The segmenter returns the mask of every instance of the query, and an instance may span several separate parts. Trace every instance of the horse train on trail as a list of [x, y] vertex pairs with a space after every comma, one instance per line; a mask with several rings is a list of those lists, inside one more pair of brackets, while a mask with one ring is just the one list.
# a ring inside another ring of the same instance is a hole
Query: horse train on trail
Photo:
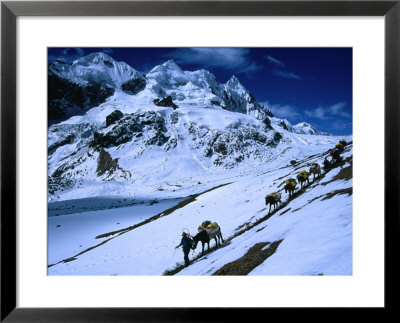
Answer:
[[[309, 170], [310, 171], [302, 170], [297, 174], [297, 181], [293, 178], [286, 179], [284, 182], [284, 187], [285, 193], [289, 193], [289, 199], [291, 198], [296, 188], [298, 181], [302, 189], [306, 184], [309, 184], [309, 178], [312, 173], [313, 177], [313, 181], [321, 176], [321, 166], [317, 163], [312, 163]], [[340, 154], [344, 151], [344, 147], [348, 144], [343, 140], [336, 144], [335, 149], [330, 149], [328, 152], [332, 159], [328, 161], [328, 157], [325, 158], [323, 163], [324, 167], [324, 171], [327, 172], [337, 165], [343, 161], [343, 159]], [[265, 204], [269, 205], [269, 209], [268, 213], [270, 213], [272, 206], [276, 210], [279, 205], [282, 205], [281, 196], [281, 192], [274, 192], [266, 195], [265, 198]], [[294, 166], [297, 165], [297, 161], [292, 160], [290, 163]]]
[[[189, 232], [183, 231], [181, 243], [176, 248], [182, 245], [184, 253], [185, 265], [189, 266], [189, 260], [188, 255], [191, 250], [196, 250], [199, 241], [202, 243], [202, 249], [201, 256], [204, 256], [204, 248], [207, 243], [207, 250], [210, 250], [210, 242], [213, 238], [218, 248], [224, 241], [220, 227], [217, 222], [205, 221], [199, 225], [197, 234], [192, 237]], [[309, 184], [309, 178], [312, 173], [313, 177], [313, 181], [321, 176], [321, 166], [317, 163], [311, 164], [308, 172], [305, 170], [300, 171], [297, 175], [297, 181], [293, 178], [286, 179], [284, 182], [284, 187], [285, 193], [289, 193], [289, 199], [292, 197], [297, 185], [298, 180], [302, 189], [304, 185]], [[340, 155], [344, 150], [344, 146], [347, 145], [346, 141], [340, 141], [335, 148], [328, 151], [331, 157], [331, 162], [326, 157], [324, 161], [324, 171], [327, 172], [344, 160]], [[282, 203], [282, 196], [280, 192], [273, 192], [265, 196], [265, 204], [270, 206], [269, 209], [268, 214], [270, 214], [272, 206], [275, 211]], [[291, 161], [291, 165], [295, 166], [298, 162]]]

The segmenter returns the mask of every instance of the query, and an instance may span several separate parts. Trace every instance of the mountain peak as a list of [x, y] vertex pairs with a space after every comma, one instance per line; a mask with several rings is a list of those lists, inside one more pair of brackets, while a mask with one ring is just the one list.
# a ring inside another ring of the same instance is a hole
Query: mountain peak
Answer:
[[171, 60], [168, 60], [161, 65], [163, 67], [169, 69], [182, 71], [182, 70], [173, 59], [169, 59]]
[[106, 54], [102, 52], [95, 52], [85, 56], [74, 61], [73, 64], [77, 64], [82, 63], [80, 64], [91, 63], [97, 64], [101, 63], [105, 63], [109, 62], [110, 65], [116, 61], [113, 58]]
[[305, 122], [300, 122], [302, 123], [299, 123], [294, 126], [293, 125], [294, 130], [296, 133], [305, 134], [321, 134], [315, 127], [310, 124]]
[[142, 78], [142, 75], [130, 66], [124, 62], [118, 62], [110, 56], [102, 52], [94, 52], [76, 60], [70, 65], [58, 62], [54, 63], [49, 67], [50, 71], [59, 77], [73, 83], [82, 85], [93, 84], [106, 84], [112, 87], [117, 87], [126, 82], [133, 79]]
[[168, 64], [175, 65], [173, 64], [177, 65], [174, 59], [170, 59], [166, 61], [161, 65], [170, 65]]
[[241, 84], [238, 78], [234, 75], [233, 74], [229, 80], [228, 80], [227, 84], [236, 85], [241, 85]]
[[165, 74], [165, 73], [170, 74], [176, 74], [176, 73], [180, 74], [184, 74], [183, 70], [178, 66], [174, 60], [170, 59], [159, 65], [157, 65], [150, 70], [147, 74], [148, 75], [150, 75], [154, 73], [158, 73]]

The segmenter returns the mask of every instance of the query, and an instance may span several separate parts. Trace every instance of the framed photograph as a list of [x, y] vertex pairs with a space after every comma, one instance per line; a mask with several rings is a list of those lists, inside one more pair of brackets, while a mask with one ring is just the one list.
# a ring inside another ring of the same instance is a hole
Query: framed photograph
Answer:
[[1, 321], [11, 322], [36, 320], [57, 322], [122, 321], [234, 321], [239, 312], [257, 315], [269, 310], [310, 308], [333, 309], [376, 309], [379, 316], [396, 306], [389, 291], [398, 285], [393, 260], [398, 240], [398, 193], [399, 29], [399, 1], [141, 1], [42, 2], [4, 1], [1, 7], [1, 87], [2, 188], [1, 209]]

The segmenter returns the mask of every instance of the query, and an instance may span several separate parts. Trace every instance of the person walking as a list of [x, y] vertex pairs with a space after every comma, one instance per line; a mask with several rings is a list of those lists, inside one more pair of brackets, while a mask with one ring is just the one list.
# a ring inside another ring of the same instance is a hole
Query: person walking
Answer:
[[188, 266], [189, 264], [189, 254], [193, 241], [187, 233], [183, 232], [182, 235], [181, 243], [177, 246], [174, 248], [179, 248], [181, 245], [183, 250], [184, 256], [185, 266]]

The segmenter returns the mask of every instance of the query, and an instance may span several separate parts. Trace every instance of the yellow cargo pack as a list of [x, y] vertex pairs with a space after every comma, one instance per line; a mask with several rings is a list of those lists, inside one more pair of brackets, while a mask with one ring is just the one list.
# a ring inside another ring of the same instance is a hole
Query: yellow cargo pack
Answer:
[[288, 185], [289, 184], [293, 186], [297, 186], [295, 185], [297, 184], [295, 180], [291, 179], [289, 179], [285, 181], [285, 184]]

